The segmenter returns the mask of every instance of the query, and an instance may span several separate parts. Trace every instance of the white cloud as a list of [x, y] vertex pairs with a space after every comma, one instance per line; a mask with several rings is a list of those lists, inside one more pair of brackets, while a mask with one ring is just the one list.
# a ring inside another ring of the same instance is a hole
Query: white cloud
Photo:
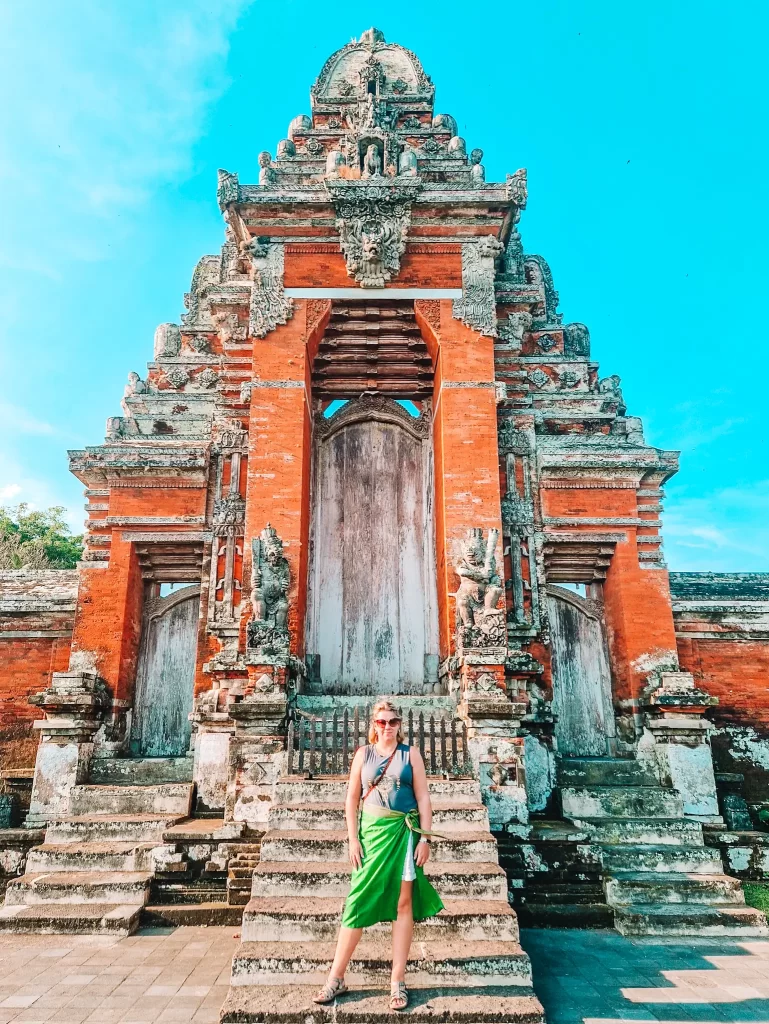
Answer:
[[0, 428], [3, 432], [6, 442], [11, 435], [25, 434], [38, 435], [52, 435], [56, 433], [55, 428], [46, 422], [39, 420], [22, 408], [0, 399]]
[[703, 498], [690, 498], [673, 495], [668, 499], [663, 517], [663, 535], [667, 560], [672, 571], [769, 571], [769, 481], [759, 481], [750, 488], [737, 487], [723, 488]]

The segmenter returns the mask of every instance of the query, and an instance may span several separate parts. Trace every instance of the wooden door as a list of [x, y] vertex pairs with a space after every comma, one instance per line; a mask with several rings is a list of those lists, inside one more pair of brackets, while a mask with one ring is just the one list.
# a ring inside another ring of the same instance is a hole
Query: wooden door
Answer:
[[136, 682], [130, 750], [134, 756], [157, 757], [181, 756], [187, 753], [190, 741], [191, 727], [188, 717], [192, 709], [197, 632], [200, 598], [200, 586], [192, 585], [165, 596], [149, 600], [145, 607]]
[[308, 652], [319, 654], [322, 685], [324, 693], [372, 694], [425, 692], [428, 657], [437, 665], [437, 602], [432, 519], [429, 433], [396, 403], [379, 403], [375, 409], [366, 400], [351, 403], [326, 424], [316, 447], [313, 504], [313, 534], [308, 617]]
[[549, 585], [547, 589], [548, 612], [550, 621], [553, 686], [553, 711], [556, 717], [555, 731], [559, 754], [576, 757], [607, 756], [615, 733], [614, 717], [611, 696], [611, 683], [606, 643], [600, 605], [563, 588]]

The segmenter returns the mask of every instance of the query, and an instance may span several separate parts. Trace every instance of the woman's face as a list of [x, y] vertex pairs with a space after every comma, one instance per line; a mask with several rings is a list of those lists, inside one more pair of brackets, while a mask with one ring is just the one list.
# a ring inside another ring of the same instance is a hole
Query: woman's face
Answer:
[[392, 739], [397, 733], [401, 720], [395, 713], [391, 711], [384, 710], [377, 713], [374, 721], [379, 736], [383, 739]]

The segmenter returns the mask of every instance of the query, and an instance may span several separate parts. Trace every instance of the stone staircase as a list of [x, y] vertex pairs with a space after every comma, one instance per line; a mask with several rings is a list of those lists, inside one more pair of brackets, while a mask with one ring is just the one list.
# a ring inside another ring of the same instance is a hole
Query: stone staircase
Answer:
[[[351, 992], [329, 1007], [317, 1007], [310, 998], [325, 979], [333, 959], [341, 908], [350, 883], [343, 805], [347, 779], [281, 778], [253, 878], [252, 895], [243, 915], [242, 942], [233, 959], [231, 986], [221, 1014], [221, 1022], [311, 1021], [348, 1019], [357, 1022], [392, 1019], [399, 1015], [389, 1010], [390, 926], [382, 924], [366, 930], [346, 975]], [[435, 829], [448, 837], [435, 843], [426, 872], [445, 902], [443, 913], [416, 925], [407, 976], [412, 1001], [407, 1016], [428, 1020], [543, 1022], [543, 1009], [532, 992], [530, 960], [519, 944], [517, 918], [508, 904], [506, 876], [500, 867], [477, 781], [430, 779]]]
[[604, 890], [607, 904], [614, 910], [614, 925], [622, 935], [723, 935], [756, 936], [769, 934], [764, 914], [746, 906], [739, 880], [723, 874], [720, 856], [704, 844], [702, 824], [684, 817], [681, 799], [672, 788], [662, 786], [656, 776], [637, 760], [612, 758], [564, 759], [558, 769], [563, 816], [585, 830], [602, 849]]
[[[155, 782], [144, 786], [124, 781], [145, 775], [150, 779], [163, 778], [163, 765], [155, 761], [147, 772], [136, 769], [120, 783], [76, 786], [71, 792], [70, 815], [48, 824], [43, 844], [30, 850], [24, 874], [9, 884], [0, 914], [0, 931], [46, 933], [107, 933], [124, 937], [137, 929], [143, 907], [148, 903], [152, 878], [157, 867], [174, 870], [174, 855], [164, 843], [163, 833], [191, 814], [193, 787], [189, 781]], [[112, 764], [112, 771], [120, 775], [120, 766]], [[181, 769], [172, 765], [171, 777]]]

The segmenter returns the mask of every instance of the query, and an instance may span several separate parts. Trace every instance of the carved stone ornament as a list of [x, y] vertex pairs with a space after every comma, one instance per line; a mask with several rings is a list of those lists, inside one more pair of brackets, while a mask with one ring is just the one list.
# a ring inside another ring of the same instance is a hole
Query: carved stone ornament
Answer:
[[457, 634], [456, 639], [457, 649], [498, 647], [506, 645], [506, 627], [504, 610], [497, 607], [503, 594], [502, 582], [497, 572], [495, 550], [499, 532], [493, 529], [489, 531], [488, 540], [484, 542], [483, 531], [480, 527], [468, 530], [461, 549], [461, 554], [455, 565], [455, 570], [460, 579], [460, 586], [456, 593]]
[[165, 357], [172, 357], [179, 354], [181, 346], [181, 338], [179, 326], [173, 323], [162, 323], [156, 329], [154, 337], [154, 356], [155, 360], [159, 360]]
[[600, 380], [598, 387], [599, 394], [604, 395], [607, 400], [616, 402], [617, 408], [617, 414], [621, 416], [626, 413], [626, 406], [621, 388], [621, 378], [615, 374]]
[[528, 374], [529, 381], [537, 388], [540, 389], [551, 383], [551, 379], [547, 373], [541, 369], [537, 369]]
[[217, 312], [212, 315], [212, 320], [218, 332], [223, 344], [244, 343], [247, 338], [247, 328], [245, 324], [241, 323], [236, 313], [228, 312]]
[[170, 388], [178, 390], [184, 387], [190, 380], [189, 374], [184, 370], [178, 367], [165, 373], [165, 378]]
[[347, 180], [326, 180], [325, 185], [334, 205], [337, 215], [336, 225], [340, 238], [340, 247], [345, 257], [348, 275], [356, 280], [364, 288], [381, 288], [399, 274], [401, 257], [405, 251], [412, 204], [422, 186], [418, 179], [395, 182], [373, 178], [365, 181]]
[[481, 673], [468, 688], [473, 691], [484, 693], [493, 693], [498, 689], [496, 677], [491, 673]]
[[224, 208], [229, 203], [238, 201], [239, 197], [239, 182], [237, 173], [232, 173], [220, 168], [218, 172], [217, 199], [220, 208]]
[[560, 373], [559, 378], [562, 387], [569, 388], [574, 388], [579, 384], [580, 378], [576, 372], [571, 370], [566, 370]]
[[415, 115], [408, 115], [403, 121], [401, 127], [403, 130], [410, 131], [415, 131], [420, 130], [423, 126], [419, 118]]
[[533, 525], [534, 517], [533, 506], [530, 500], [511, 494], [502, 499], [501, 506], [501, 511], [503, 523], [513, 526], [524, 525]]
[[248, 433], [238, 421], [228, 421], [223, 423], [214, 425], [215, 447], [220, 451], [241, 451], [246, 448], [248, 441]]
[[508, 420], [501, 423], [498, 428], [498, 446], [500, 454], [506, 454], [511, 453], [525, 455], [531, 454], [531, 447], [528, 439], [525, 433], [515, 428], [514, 423]]
[[290, 574], [288, 562], [283, 553], [282, 541], [272, 526], [268, 523], [260, 535], [252, 540], [251, 600], [253, 616], [247, 627], [247, 647], [269, 657], [289, 653], [289, 635], [287, 627], [288, 603], [288, 593], [290, 582]]
[[532, 326], [532, 317], [530, 313], [524, 311], [509, 313], [507, 319], [503, 321], [498, 321], [498, 336], [514, 348], [519, 349], [522, 345], [524, 333]]
[[285, 296], [283, 281], [284, 275], [284, 251], [282, 243], [262, 243], [255, 239], [249, 245], [252, 264], [253, 281], [249, 315], [249, 331], [252, 336], [263, 338], [279, 325], [287, 323], [293, 313], [293, 300]]
[[220, 379], [219, 374], [209, 367], [204, 370], [195, 377], [194, 382], [196, 385], [207, 390], [214, 388], [219, 383]]
[[548, 352], [557, 346], [557, 341], [551, 334], [545, 334], [537, 339], [537, 344], [541, 351]]
[[521, 210], [526, 207], [528, 193], [527, 192], [527, 173], [526, 169], [519, 169], [513, 174], [507, 176], [506, 184], [508, 201], [513, 201]]
[[462, 247], [462, 267], [463, 297], [453, 301], [453, 316], [481, 334], [492, 337], [498, 337], [494, 286], [495, 270], [495, 261], [503, 251], [503, 245], [494, 237], [487, 235], [478, 241], [465, 243]]
[[213, 520], [214, 535], [220, 537], [243, 536], [244, 530], [246, 505], [245, 500], [239, 494], [231, 494], [214, 501]]
[[421, 439], [427, 439], [430, 435], [430, 417], [429, 410], [423, 409], [419, 417], [414, 417], [395, 400], [386, 395], [377, 393], [363, 395], [347, 402], [330, 417], [326, 417], [321, 410], [314, 419], [314, 432], [316, 437], [323, 438], [336, 431], [349, 422], [356, 421], [362, 418], [370, 419], [384, 417], [401, 425], [412, 434]]

